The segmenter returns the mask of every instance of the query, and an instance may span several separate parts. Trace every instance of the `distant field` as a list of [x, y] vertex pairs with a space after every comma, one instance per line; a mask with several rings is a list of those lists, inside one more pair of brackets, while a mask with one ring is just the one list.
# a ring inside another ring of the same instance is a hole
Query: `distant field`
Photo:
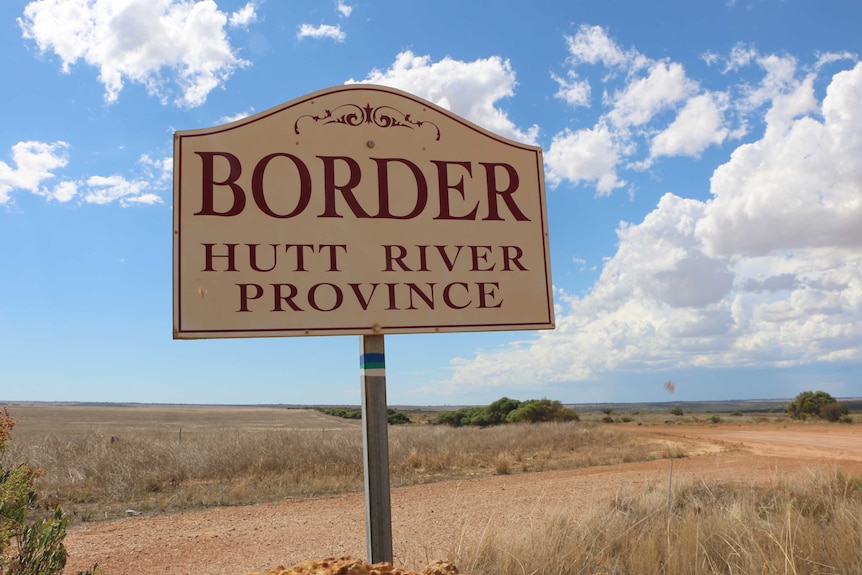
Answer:
[[20, 440], [46, 433], [93, 433], [119, 437], [132, 433], [160, 431], [165, 432], [202, 433], [233, 431], [260, 431], [356, 428], [360, 423], [327, 416], [313, 409], [291, 409], [280, 407], [212, 406], [167, 405], [129, 405], [9, 404], [8, 408], [16, 423], [14, 433], [16, 439]]
[[[358, 421], [328, 416], [313, 409], [229, 406], [10, 404], [9, 413], [16, 421], [10, 445], [1, 460], [4, 469], [25, 462], [42, 471], [36, 486], [50, 508], [59, 503], [74, 517], [85, 521], [123, 516], [126, 509], [159, 512], [217, 505], [232, 505], [361, 490], [363, 473], [361, 425]], [[389, 427], [389, 455], [392, 486], [406, 485], [450, 479], [565, 469], [683, 456], [688, 452], [685, 438], [668, 439], [628, 433], [620, 427], [591, 422], [513, 424], [484, 429], [414, 424]]]

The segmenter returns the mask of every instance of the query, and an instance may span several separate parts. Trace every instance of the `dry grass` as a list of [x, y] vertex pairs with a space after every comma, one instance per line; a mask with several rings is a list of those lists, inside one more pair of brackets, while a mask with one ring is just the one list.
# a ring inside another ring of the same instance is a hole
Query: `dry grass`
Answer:
[[[4, 468], [25, 461], [44, 471], [36, 484], [47, 508], [61, 503], [74, 519], [92, 520], [118, 517], [128, 509], [143, 511], [170, 511], [204, 506], [241, 504], [362, 490], [361, 430], [358, 424], [322, 415], [314, 411], [265, 408], [101, 407], [13, 407], [10, 413], [20, 422], [3, 461]], [[483, 429], [417, 425], [390, 427], [390, 465], [392, 486], [457, 478], [591, 466], [685, 455], [683, 444], [669, 444], [590, 423], [514, 425]]]
[[457, 549], [452, 554], [459, 566], [472, 575], [625, 575], [787, 574], [814, 575], [862, 573], [862, 477], [849, 478], [837, 471], [830, 475], [813, 474], [803, 479], [777, 478], [770, 487], [753, 487], [741, 484], [690, 482], [674, 486], [669, 499], [667, 483], [635, 496], [619, 498], [610, 507], [594, 509], [588, 516], [561, 514], [513, 540], [503, 540], [491, 530], [476, 549]]

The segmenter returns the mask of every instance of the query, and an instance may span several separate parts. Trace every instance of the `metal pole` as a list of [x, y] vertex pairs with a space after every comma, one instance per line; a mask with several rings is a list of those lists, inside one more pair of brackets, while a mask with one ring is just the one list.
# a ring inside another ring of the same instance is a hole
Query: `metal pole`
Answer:
[[393, 562], [392, 541], [388, 438], [388, 418], [386, 398], [384, 335], [361, 336], [360, 366], [361, 372], [364, 475], [366, 510], [366, 530], [369, 563]]

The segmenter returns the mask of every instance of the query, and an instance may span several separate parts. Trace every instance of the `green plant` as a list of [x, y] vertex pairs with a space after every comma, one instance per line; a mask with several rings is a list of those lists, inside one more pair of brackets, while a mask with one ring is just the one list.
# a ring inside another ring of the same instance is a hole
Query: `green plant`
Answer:
[[805, 419], [808, 417], [818, 417], [832, 421], [838, 421], [844, 415], [848, 413], [847, 406], [839, 402], [827, 392], [821, 391], [806, 391], [797, 395], [786, 407], [786, 411], [793, 419]]
[[[40, 473], [27, 464], [21, 464], [9, 470], [0, 469], [0, 575], [52, 575], [60, 573], [64, 568], [67, 556], [63, 541], [66, 535], [66, 519], [60, 506], [56, 507], [51, 517], [29, 520], [29, 511], [36, 507], [38, 497], [33, 489], [33, 482]], [[5, 451], [15, 423], [5, 407], [0, 414], [0, 455]], [[93, 574], [92, 570], [78, 575]]]
[[432, 423], [449, 425], [453, 427], [459, 427], [469, 425], [483, 427], [507, 423], [530, 422], [528, 423], [578, 421], [579, 417], [573, 410], [562, 405], [560, 401], [544, 399], [520, 401], [504, 397], [486, 406], [475, 406], [438, 414]]
[[[349, 407], [336, 407], [334, 408], [318, 408], [319, 411], [325, 414], [346, 419], [362, 419], [362, 412], [361, 408]], [[409, 416], [402, 412], [392, 408], [387, 408], [387, 417], [388, 423], [393, 425], [400, 424], [411, 423]]]
[[677, 406], [674, 406], [670, 411], [671, 414], [676, 416], [680, 416], [684, 415], [684, 412], [681, 407]]
[[388, 419], [388, 423], [392, 425], [404, 424], [411, 423], [410, 418], [404, 413], [400, 411], [396, 410], [392, 408], [387, 408]]
[[521, 422], [523, 421], [532, 423], [545, 422], [557, 422], [578, 421], [579, 417], [573, 410], [562, 405], [560, 401], [556, 400], [549, 400], [544, 398], [537, 400], [529, 400], [522, 403], [519, 407], [508, 414], [506, 421], [510, 423]]
[[821, 406], [818, 412], [818, 416], [821, 418], [831, 422], [836, 422], [841, 421], [844, 417], [848, 416], [848, 409], [846, 405], [837, 401], [832, 403], [828, 403]]

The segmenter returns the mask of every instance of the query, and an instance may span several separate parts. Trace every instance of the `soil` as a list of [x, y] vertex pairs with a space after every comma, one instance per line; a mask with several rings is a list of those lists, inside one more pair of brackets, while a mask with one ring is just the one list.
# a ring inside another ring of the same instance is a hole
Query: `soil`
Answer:
[[[481, 479], [448, 481], [391, 490], [394, 564], [418, 571], [437, 559], [455, 559], [459, 548], [466, 547], [493, 533], [495, 538], [518, 537], [564, 509], [576, 513], [611, 503], [619, 494], [638, 493], [649, 487], [690, 478], [757, 484], [818, 469], [830, 471], [838, 466], [847, 473], [862, 474], [862, 425], [827, 425], [763, 426], [696, 425], [627, 426], [632, 433], [647, 433], [690, 444], [695, 455], [682, 459], [652, 461], [572, 470], [495, 476]], [[361, 492], [329, 497], [285, 501], [250, 506], [213, 508], [166, 515], [140, 516], [101, 523], [82, 523], [72, 526], [66, 540], [69, 557], [66, 573], [74, 573], [98, 563], [108, 574], [237, 575], [291, 565], [303, 560], [345, 555], [366, 558], [364, 496]]]

